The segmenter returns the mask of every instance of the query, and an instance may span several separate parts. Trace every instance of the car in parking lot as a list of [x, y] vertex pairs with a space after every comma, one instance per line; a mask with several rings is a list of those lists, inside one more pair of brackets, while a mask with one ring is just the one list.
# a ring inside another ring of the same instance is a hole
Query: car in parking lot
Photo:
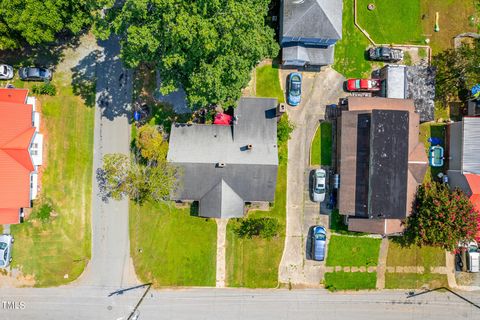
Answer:
[[23, 67], [19, 69], [19, 76], [21, 80], [26, 81], [48, 81], [52, 79], [52, 73], [49, 69], [38, 67]]
[[293, 106], [297, 106], [301, 101], [301, 95], [302, 77], [300, 73], [294, 72], [289, 75], [288, 82], [288, 90], [287, 101], [289, 105]]
[[0, 80], [9, 80], [13, 78], [14, 74], [13, 67], [8, 65], [2, 64], [0, 64]]
[[318, 261], [322, 261], [325, 259], [326, 237], [326, 231], [325, 227], [316, 225], [318, 226], [313, 226], [312, 235], [312, 239], [311, 253], [312, 259]]
[[314, 173], [314, 177], [312, 191], [312, 200], [315, 202], [321, 202], [325, 200], [326, 188], [326, 173], [324, 169], [316, 169]]
[[13, 236], [6, 234], [2, 234], [4, 235], [0, 235], [0, 269], [8, 267], [10, 263], [12, 260], [12, 245], [14, 241], [14, 240]]

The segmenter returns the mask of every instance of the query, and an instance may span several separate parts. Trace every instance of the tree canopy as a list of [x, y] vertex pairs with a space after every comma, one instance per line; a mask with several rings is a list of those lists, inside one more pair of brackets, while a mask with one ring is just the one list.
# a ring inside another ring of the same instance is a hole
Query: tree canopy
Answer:
[[138, 155], [134, 158], [124, 154], [106, 154], [103, 159], [103, 166], [99, 173], [100, 190], [105, 198], [121, 199], [126, 196], [135, 201], [140, 202], [147, 200], [160, 201], [167, 200], [170, 194], [177, 186], [177, 181], [176, 177], [178, 173], [175, 167], [169, 164], [166, 160], [168, 148], [168, 143], [164, 139], [162, 134], [158, 130], [156, 126], [146, 124], [139, 128], [135, 140], [135, 151], [138, 151]]
[[469, 92], [472, 87], [480, 82], [480, 40], [475, 39], [472, 45], [465, 44], [457, 48], [444, 51], [434, 56], [432, 63], [437, 68], [436, 81], [436, 93], [437, 99], [447, 101], [453, 98], [459, 98], [463, 101], [469, 98], [470, 94]]
[[93, 22], [93, 14], [106, 4], [112, 2], [109, 0], [9, 0], [0, 2], [0, 50], [11, 49], [17, 48], [26, 43], [33, 45], [54, 41], [57, 34], [64, 31], [69, 31], [75, 34]]
[[474, 208], [468, 197], [459, 189], [451, 190], [445, 184], [435, 183], [420, 186], [417, 193], [412, 215], [407, 218], [406, 225], [405, 238], [408, 243], [419, 245], [428, 245], [441, 247], [448, 250], [452, 250], [457, 246], [459, 241], [469, 241], [474, 239], [478, 229], [478, 222], [479, 214]]
[[175, 0], [126, 0], [122, 8], [113, 8], [107, 11], [106, 18], [98, 21], [95, 28], [96, 34], [104, 38], [113, 32], [121, 37], [122, 58], [129, 67], [135, 67], [143, 62], [152, 63], [158, 68], [162, 80], [161, 93], [167, 94], [177, 90], [180, 86], [185, 89], [189, 104], [192, 108], [212, 104], [233, 105], [240, 95], [241, 89], [249, 83], [251, 69], [260, 61], [266, 57], [276, 56], [280, 48], [274, 39], [274, 31], [264, 24], [270, 0], [199, 0], [195, 1]]

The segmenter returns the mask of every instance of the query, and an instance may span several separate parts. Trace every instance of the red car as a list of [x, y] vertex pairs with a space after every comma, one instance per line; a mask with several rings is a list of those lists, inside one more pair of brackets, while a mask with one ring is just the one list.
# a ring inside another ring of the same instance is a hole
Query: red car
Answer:
[[347, 82], [347, 90], [350, 91], [377, 91], [381, 89], [381, 80], [379, 79], [348, 79]]

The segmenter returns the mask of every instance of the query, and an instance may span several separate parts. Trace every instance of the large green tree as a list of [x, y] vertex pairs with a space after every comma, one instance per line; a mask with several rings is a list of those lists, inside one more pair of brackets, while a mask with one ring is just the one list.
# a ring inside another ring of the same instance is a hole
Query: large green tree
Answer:
[[14, 49], [21, 46], [25, 43], [33, 45], [54, 41], [56, 35], [60, 32], [69, 31], [75, 34], [93, 22], [93, 14], [97, 12], [105, 4], [111, 4], [111, 0], [2, 0], [0, 3], [0, 50], [10, 49]]
[[161, 93], [166, 94], [171, 93], [181, 86], [185, 89], [189, 104], [192, 108], [212, 104], [233, 105], [240, 95], [241, 89], [249, 83], [251, 69], [260, 61], [266, 57], [276, 56], [280, 48], [274, 39], [274, 31], [264, 23], [270, 0], [126, 0], [122, 7], [109, 10], [104, 18], [96, 24], [96, 34], [105, 38], [112, 32], [120, 36], [122, 48], [122, 58], [129, 67], [135, 67], [144, 62], [150, 63], [159, 69], [162, 80]]
[[409, 216], [406, 222], [405, 240], [410, 244], [438, 246], [448, 250], [452, 250], [457, 246], [459, 241], [469, 241], [474, 239], [478, 229], [478, 225], [479, 213], [477, 212], [467, 196], [460, 189], [451, 190], [445, 184], [435, 183], [422, 185], [418, 189], [416, 199], [414, 206], [412, 215]]
[[480, 82], [480, 40], [476, 39], [469, 45], [464, 44], [457, 48], [446, 50], [434, 56], [432, 63], [436, 68], [436, 93], [437, 99], [445, 102], [450, 100], [460, 98], [463, 102], [470, 97], [469, 91], [472, 87]]

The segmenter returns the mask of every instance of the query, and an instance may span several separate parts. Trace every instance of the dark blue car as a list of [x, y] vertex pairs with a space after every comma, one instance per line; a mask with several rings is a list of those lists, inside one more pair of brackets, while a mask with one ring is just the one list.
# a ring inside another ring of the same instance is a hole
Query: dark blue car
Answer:
[[326, 241], [327, 241], [326, 235], [326, 231], [325, 227], [321, 226], [314, 226], [312, 231], [312, 256], [313, 260], [319, 261], [323, 261], [325, 258]]
[[288, 82], [288, 88], [287, 103], [292, 106], [296, 106], [300, 103], [301, 99], [301, 93], [302, 77], [300, 73], [292, 73], [289, 75]]

